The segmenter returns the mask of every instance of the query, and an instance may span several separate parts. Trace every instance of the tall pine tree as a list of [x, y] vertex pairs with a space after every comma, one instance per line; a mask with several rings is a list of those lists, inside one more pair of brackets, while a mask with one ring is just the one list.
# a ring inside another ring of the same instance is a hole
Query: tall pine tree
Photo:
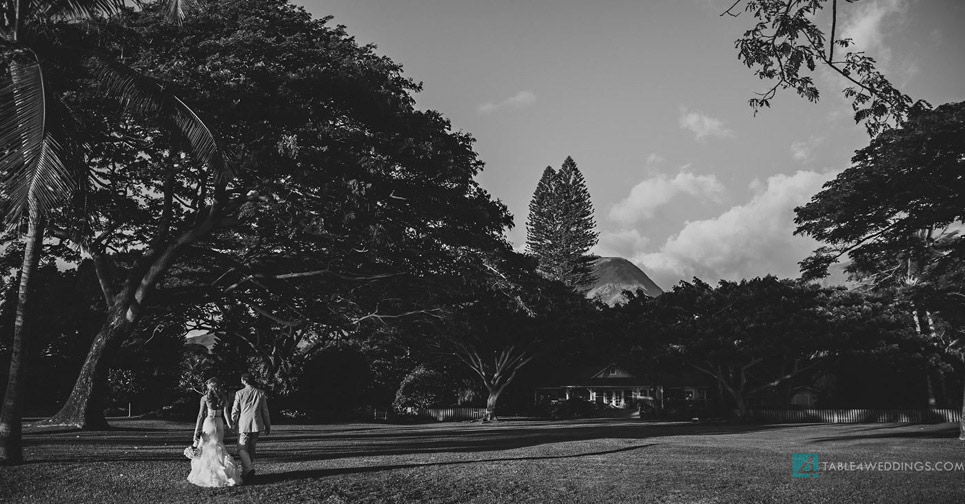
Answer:
[[592, 205], [585, 181], [574, 160], [568, 156], [558, 172], [548, 166], [544, 171], [529, 206], [530, 213], [527, 223], [527, 251], [537, 258], [539, 271], [547, 278], [560, 281], [573, 288], [579, 288], [591, 282], [591, 257], [586, 254], [591, 247], [597, 243], [598, 235], [596, 231]]

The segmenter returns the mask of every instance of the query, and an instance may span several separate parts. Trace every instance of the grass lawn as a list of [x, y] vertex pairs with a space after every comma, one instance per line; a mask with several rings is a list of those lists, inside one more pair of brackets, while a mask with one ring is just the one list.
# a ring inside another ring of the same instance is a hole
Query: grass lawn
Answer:
[[279, 426], [259, 445], [258, 478], [252, 485], [221, 489], [197, 488], [185, 481], [190, 465], [180, 452], [190, 443], [192, 425], [165, 421], [120, 420], [106, 433], [28, 429], [26, 455], [30, 462], [18, 467], [0, 467], [0, 502], [192, 502], [320, 502], [324, 503], [385, 502], [547, 502], [604, 503], [829, 502], [965, 502], [965, 471], [823, 471], [817, 479], [791, 478], [793, 452], [819, 453], [819, 462], [917, 462], [951, 461], [965, 464], [965, 446], [957, 440], [957, 425], [903, 425], [893, 424], [742, 426], [722, 424], [650, 423], [631, 420], [590, 420], [557, 422], [510, 420], [493, 424], [457, 423], [415, 425], [351, 424], [308, 426]]

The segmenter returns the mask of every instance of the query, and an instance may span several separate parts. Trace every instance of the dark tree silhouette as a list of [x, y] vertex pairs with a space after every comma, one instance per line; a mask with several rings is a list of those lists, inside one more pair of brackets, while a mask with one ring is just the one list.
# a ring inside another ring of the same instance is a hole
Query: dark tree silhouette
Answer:
[[[420, 89], [394, 62], [355, 42], [342, 27], [332, 27], [282, 0], [225, 0], [203, 5], [179, 27], [163, 21], [166, 15], [159, 6], [128, 14], [122, 21], [142, 37], [134, 48], [115, 42], [133, 68], [151, 69], [155, 76], [177, 86], [223, 134], [241, 168], [233, 177], [217, 176], [208, 167], [161, 145], [166, 136], [135, 117], [111, 129], [93, 147], [92, 161], [100, 183], [88, 197], [95, 202], [85, 251], [93, 257], [108, 306], [105, 324], [94, 341], [70, 398], [50, 423], [90, 427], [104, 424], [102, 410], [108, 350], [131, 336], [154, 304], [200, 305], [226, 338], [237, 336], [257, 345], [256, 354], [278, 352], [278, 359], [267, 359], [265, 374], [284, 372], [284, 353], [324, 338], [356, 333], [360, 325], [385, 323], [402, 316], [431, 312], [420, 286], [436, 273], [453, 270], [463, 249], [494, 247], [511, 220], [504, 205], [493, 200], [473, 179], [482, 168], [469, 135], [452, 132], [449, 122], [438, 112], [415, 110], [412, 95]], [[74, 106], [88, 112], [92, 124], [103, 125], [109, 111], [83, 100]], [[270, 326], [268, 333], [230, 325], [235, 312]], [[138, 166], [129, 173], [116, 172], [115, 165]], [[115, 141], [111, 138], [149, 138], [143, 142]]]
[[568, 155], [558, 173], [549, 166], [545, 169], [530, 203], [527, 224], [527, 251], [537, 258], [539, 271], [547, 278], [562, 282], [572, 288], [579, 288], [591, 282], [591, 258], [586, 254], [597, 242], [598, 234], [595, 230], [595, 223], [590, 195], [583, 176], [573, 159]]
[[[918, 333], [939, 348], [944, 348], [948, 357], [961, 360], [962, 322], [960, 314], [965, 308], [962, 279], [965, 275], [965, 240], [959, 230], [965, 219], [965, 183], [961, 176], [965, 162], [965, 107], [965, 102], [942, 105], [933, 110], [914, 106], [902, 127], [884, 132], [855, 154], [851, 166], [826, 185], [809, 203], [796, 209], [797, 233], [809, 235], [826, 244], [801, 263], [805, 276], [818, 277], [826, 275], [828, 266], [846, 255], [851, 260], [846, 270], [879, 289], [897, 289], [910, 304]], [[948, 330], [937, 330], [933, 314], [943, 318]], [[965, 441], [965, 423], [963, 419], [961, 437]]]
[[[8, 380], [0, 420], [0, 463], [18, 463], [22, 460], [21, 425], [24, 350], [31, 326], [25, 315], [28, 311], [30, 282], [42, 252], [47, 213], [58, 207], [75, 188], [85, 189], [88, 174], [82, 163], [84, 138], [78, 131], [77, 120], [64, 105], [62, 95], [70, 73], [85, 69], [98, 84], [100, 91], [144, 115], [149, 115], [172, 127], [190, 152], [217, 172], [225, 169], [224, 156], [213, 135], [197, 115], [179, 98], [150, 79], [136, 73], [127, 66], [96, 51], [99, 40], [82, 26], [86, 23], [116, 13], [124, 8], [124, 2], [113, 0], [81, 0], [65, 2], [46, 0], [31, 2], [9, 0], [2, 3], [5, 14], [0, 22], [0, 37], [4, 42], [0, 79], [0, 151], [0, 181], [2, 192], [2, 211], [8, 224], [18, 224], [26, 211], [26, 226], [24, 254], [19, 276], [20, 288]], [[169, 18], [183, 19], [187, 4], [170, 11]]]

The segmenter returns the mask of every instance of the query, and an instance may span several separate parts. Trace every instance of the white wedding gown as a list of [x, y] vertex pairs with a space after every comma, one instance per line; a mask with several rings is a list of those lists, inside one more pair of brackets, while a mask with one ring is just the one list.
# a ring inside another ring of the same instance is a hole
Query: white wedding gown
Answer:
[[224, 421], [221, 416], [221, 410], [210, 410], [203, 423], [200, 444], [200, 455], [191, 460], [191, 472], [187, 478], [189, 482], [202, 487], [220, 487], [237, 485], [242, 483], [242, 467], [228, 452], [223, 440], [224, 432]]

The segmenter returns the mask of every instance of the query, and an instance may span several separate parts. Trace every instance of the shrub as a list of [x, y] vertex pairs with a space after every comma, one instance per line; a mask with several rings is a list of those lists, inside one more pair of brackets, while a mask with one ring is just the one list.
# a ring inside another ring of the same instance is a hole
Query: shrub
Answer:
[[550, 412], [551, 419], [559, 419], [585, 418], [594, 416], [597, 410], [596, 405], [586, 400], [574, 397], [563, 401], [558, 402], [551, 407]]

